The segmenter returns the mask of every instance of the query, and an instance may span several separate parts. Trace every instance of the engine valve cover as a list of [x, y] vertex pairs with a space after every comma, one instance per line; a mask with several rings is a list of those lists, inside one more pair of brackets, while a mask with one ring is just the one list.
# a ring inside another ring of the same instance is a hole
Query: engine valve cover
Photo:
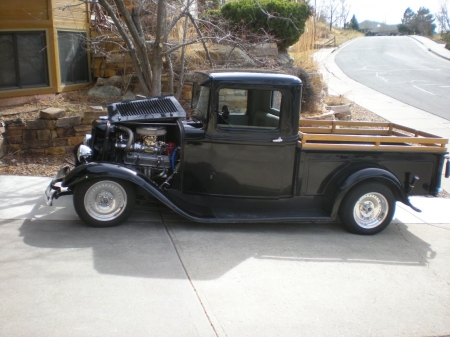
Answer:
[[169, 156], [165, 155], [159, 155], [144, 153], [129, 152], [124, 159], [124, 163], [128, 165], [139, 166], [147, 166], [157, 168], [170, 168], [170, 160]]

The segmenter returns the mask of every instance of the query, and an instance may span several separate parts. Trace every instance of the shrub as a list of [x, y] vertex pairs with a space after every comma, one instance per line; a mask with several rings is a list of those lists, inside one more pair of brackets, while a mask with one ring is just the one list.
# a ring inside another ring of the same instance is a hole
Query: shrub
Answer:
[[445, 43], [445, 48], [449, 50], [450, 50], [450, 32], [449, 32], [442, 34], [442, 39]]
[[301, 79], [302, 83], [302, 92], [301, 111], [304, 113], [308, 113], [315, 112], [319, 104], [320, 99], [320, 95], [316, 92], [308, 74], [304, 69], [300, 68], [292, 68], [287, 71], [290, 75], [296, 76]]
[[261, 9], [254, 0], [238, 0], [240, 1], [226, 3], [221, 9], [223, 17], [239, 26], [244, 25], [256, 34], [262, 31], [273, 35], [279, 40], [278, 45], [278, 49], [285, 50], [290, 46], [297, 42], [304, 31], [306, 21], [311, 14], [309, 7], [306, 3], [290, 2], [286, 0], [258, 0]]

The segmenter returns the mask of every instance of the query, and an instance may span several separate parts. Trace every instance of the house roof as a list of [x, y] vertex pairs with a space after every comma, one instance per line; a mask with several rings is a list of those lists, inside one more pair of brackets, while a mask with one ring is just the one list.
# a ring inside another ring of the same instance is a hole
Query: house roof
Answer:
[[376, 33], [381, 33], [398, 32], [398, 30], [397, 25], [390, 25], [383, 23], [374, 21], [366, 20], [359, 24], [359, 27], [361, 31], [371, 32]]

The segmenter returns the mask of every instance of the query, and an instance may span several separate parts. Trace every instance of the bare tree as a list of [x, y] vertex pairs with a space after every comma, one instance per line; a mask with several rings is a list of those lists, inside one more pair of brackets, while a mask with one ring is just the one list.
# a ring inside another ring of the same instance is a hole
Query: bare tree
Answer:
[[332, 30], [332, 26], [338, 21], [340, 17], [339, 10], [340, 0], [327, 0], [326, 5], [327, 18], [329, 22], [330, 31]]
[[[101, 51], [101, 45], [106, 42], [115, 44], [125, 52], [129, 54], [144, 94], [148, 96], [157, 96], [162, 94], [161, 80], [164, 69], [168, 69], [170, 81], [169, 85], [171, 93], [175, 94], [179, 99], [184, 79], [186, 46], [198, 43], [203, 46], [209, 67], [213, 67], [214, 64], [210, 55], [207, 43], [212, 42], [239, 48], [258, 64], [265, 65], [253, 57], [249, 51], [252, 43], [263, 42], [273, 42], [275, 38], [263, 32], [253, 33], [245, 30], [245, 24], [237, 35], [235, 27], [230, 27], [223, 23], [220, 18], [214, 21], [201, 19], [197, 14], [196, 8], [197, 4], [196, 0], [129, 0], [125, 4], [125, 0], [81, 0], [92, 2], [92, 12], [96, 14], [95, 26], [99, 31], [98, 36], [89, 43], [92, 49], [97, 53]], [[178, 84], [176, 93], [174, 89], [175, 77]], [[178, 60], [177, 65], [172, 62]]]
[[347, 3], [347, 0], [340, 0], [339, 16], [340, 18], [341, 23], [341, 27], [345, 28], [348, 18], [350, 11], [351, 6]]
[[[194, 41], [205, 40], [191, 13], [192, 0], [188, 0], [187, 3], [177, 3], [169, 5], [167, 0], [157, 0], [157, 4], [149, 0], [132, 0], [132, 6], [126, 6], [123, 0], [98, 0], [98, 4], [93, 3], [97, 8], [96, 13], [101, 17], [103, 9], [107, 14], [103, 19], [107, 30], [113, 33], [117, 33], [124, 42], [123, 48], [129, 53], [135, 69], [136, 74], [141, 84], [145, 95], [156, 96], [162, 94], [161, 81], [164, 60], [168, 60], [171, 54], [188, 43], [184, 40], [176, 46], [168, 44], [168, 38], [171, 30], [176, 26], [177, 22], [185, 18], [196, 28], [197, 37]], [[168, 23], [168, 7], [172, 14], [172, 21]], [[206, 54], [212, 64], [209, 53], [205, 45]], [[105, 40], [105, 35], [101, 34], [100, 40]], [[142, 24], [142, 19], [146, 20], [147, 25]], [[178, 8], [179, 15], [173, 15]]]
[[450, 27], [449, 6], [449, 1], [447, 0], [441, 0], [440, 3], [439, 11], [436, 15], [436, 18], [438, 22], [440, 27], [440, 31], [441, 35], [443, 34], [450, 33]]

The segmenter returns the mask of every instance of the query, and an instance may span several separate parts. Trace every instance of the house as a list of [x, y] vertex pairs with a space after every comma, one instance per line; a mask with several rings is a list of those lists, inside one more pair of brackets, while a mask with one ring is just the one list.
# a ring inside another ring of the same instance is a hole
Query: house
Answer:
[[390, 25], [383, 23], [373, 21], [365, 20], [359, 24], [360, 32], [364, 33], [367, 36], [383, 36], [396, 35], [398, 34], [398, 30], [397, 25]]
[[89, 33], [90, 15], [88, 2], [77, 0], [1, 0], [0, 5], [0, 99], [10, 97], [52, 94], [72, 90], [76, 90], [86, 86], [90, 81], [90, 63], [85, 46]]

